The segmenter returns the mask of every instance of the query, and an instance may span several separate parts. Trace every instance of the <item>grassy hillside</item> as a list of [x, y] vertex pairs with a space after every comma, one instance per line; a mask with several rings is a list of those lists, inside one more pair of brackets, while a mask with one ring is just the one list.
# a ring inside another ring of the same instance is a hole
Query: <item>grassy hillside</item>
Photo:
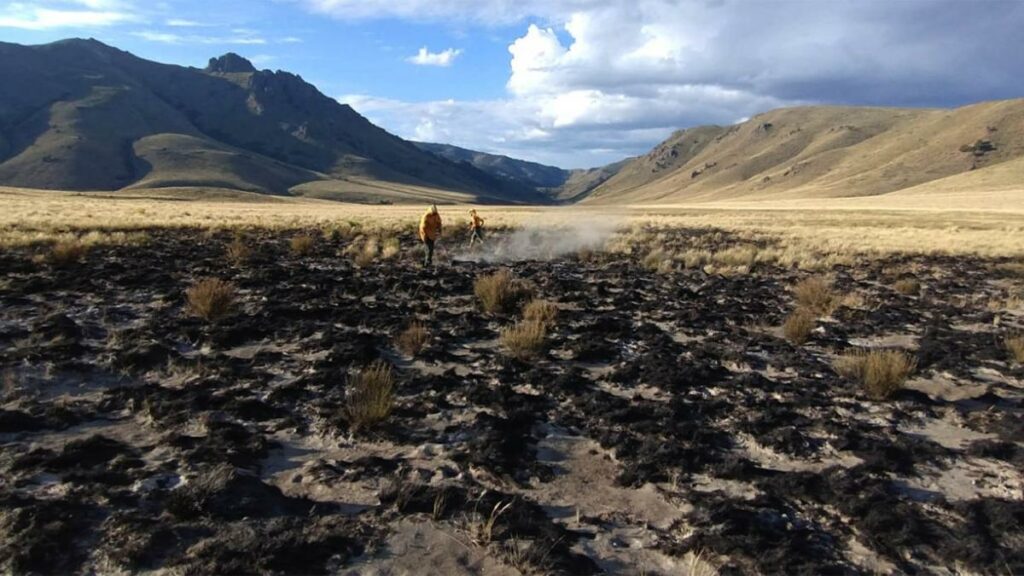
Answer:
[[205, 71], [147, 61], [92, 40], [69, 40], [41, 46], [0, 45], [0, 184], [46, 189], [103, 190], [173, 186], [219, 187], [286, 195], [296, 184], [352, 177], [400, 186], [454, 191], [471, 198], [540, 204], [548, 198], [531, 188], [490, 175], [470, 165], [455, 163], [424, 151], [370, 123], [352, 109], [327, 97], [297, 76], [284, 72], [257, 71], [247, 60], [232, 54], [213, 60]]
[[1003, 163], [1024, 157], [1024, 99], [983, 103], [952, 110], [899, 109], [842, 107], [799, 107], [771, 111], [731, 127], [704, 127], [678, 132], [647, 155], [634, 160], [588, 195], [588, 201], [599, 203], [684, 203], [702, 201], [858, 197], [879, 195], [917, 188], [917, 193], [956, 175], [965, 175], [962, 181], [952, 180], [949, 185], [1009, 186], [1019, 181], [1020, 168], [997, 168]]

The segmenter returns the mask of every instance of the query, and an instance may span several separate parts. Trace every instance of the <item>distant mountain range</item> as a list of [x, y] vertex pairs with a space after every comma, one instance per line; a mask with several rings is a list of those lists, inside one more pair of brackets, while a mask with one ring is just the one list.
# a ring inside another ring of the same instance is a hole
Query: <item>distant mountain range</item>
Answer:
[[94, 40], [73, 39], [35, 47], [0, 42], [0, 185], [58, 190], [227, 189], [278, 195], [307, 196], [357, 202], [592, 203], [662, 203], [917, 194], [931, 186], [948, 189], [1021, 187], [1024, 180], [1024, 100], [987, 102], [951, 110], [813, 106], [773, 110], [732, 126], [703, 126], [678, 131], [647, 154], [590, 170], [569, 170], [443, 144], [408, 142], [385, 131], [291, 73], [258, 69], [235, 53], [213, 58], [204, 70], [147, 61]]
[[451, 162], [390, 134], [291, 73], [259, 71], [250, 62], [232, 53], [212, 60], [204, 70], [147, 61], [94, 40], [73, 40], [32, 47], [0, 42], [0, 185], [67, 190], [117, 190], [127, 188], [212, 187], [281, 195], [303, 195], [358, 201], [450, 201], [548, 203], [551, 197], [517, 181], [496, 177], [468, 164]]

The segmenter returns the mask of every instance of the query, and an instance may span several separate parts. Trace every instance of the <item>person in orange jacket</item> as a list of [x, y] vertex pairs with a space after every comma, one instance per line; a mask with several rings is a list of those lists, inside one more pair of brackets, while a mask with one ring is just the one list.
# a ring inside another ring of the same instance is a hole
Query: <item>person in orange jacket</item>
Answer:
[[440, 238], [442, 230], [442, 221], [437, 209], [436, 205], [432, 205], [430, 209], [422, 216], [419, 228], [419, 235], [426, 248], [426, 253], [423, 265], [428, 266], [432, 265], [434, 250], [436, 241]]
[[485, 220], [478, 216], [477, 212], [474, 208], [469, 211], [470, 217], [470, 221], [469, 226], [471, 234], [469, 245], [470, 249], [476, 242], [483, 243], [483, 238], [482, 231]]

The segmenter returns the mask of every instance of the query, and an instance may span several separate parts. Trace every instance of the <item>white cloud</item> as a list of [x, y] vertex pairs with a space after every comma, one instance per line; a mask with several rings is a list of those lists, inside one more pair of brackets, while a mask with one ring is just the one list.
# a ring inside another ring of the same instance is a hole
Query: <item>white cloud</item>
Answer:
[[457, 49], [449, 48], [443, 51], [435, 53], [430, 52], [426, 46], [420, 48], [417, 54], [406, 59], [409, 62], [417, 65], [447, 67], [451, 65], [458, 56], [462, 54], [462, 49]]
[[149, 41], [168, 44], [192, 44], [215, 45], [264, 45], [268, 43], [266, 39], [256, 36], [245, 36], [241, 35], [229, 36], [208, 36], [191, 34], [186, 35], [148, 30], [131, 32], [132, 35]]
[[187, 28], [192, 27], [201, 27], [206, 26], [199, 22], [191, 20], [174, 18], [175, 19], [169, 19], [165, 21], [165, 25], [172, 27], [183, 27]]
[[0, 28], [15, 28], [27, 30], [46, 30], [66, 28], [83, 28], [106, 27], [136, 20], [137, 16], [120, 1], [108, 0], [68, 0], [49, 2], [12, 2], [0, 7]]

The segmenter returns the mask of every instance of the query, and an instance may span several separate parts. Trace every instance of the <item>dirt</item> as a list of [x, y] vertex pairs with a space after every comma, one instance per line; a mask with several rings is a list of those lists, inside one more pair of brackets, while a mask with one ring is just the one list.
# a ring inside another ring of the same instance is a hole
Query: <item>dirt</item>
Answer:
[[[992, 270], [997, 262], [932, 256], [894, 257], [831, 270], [838, 291], [859, 294], [821, 321], [805, 346], [788, 344], [777, 329], [794, 306], [788, 287], [809, 273], [763, 265], [743, 274], [709, 275], [697, 269], [655, 273], [641, 267], [642, 254], [598, 254], [496, 263], [445, 260], [424, 270], [413, 237], [404, 235], [399, 260], [355, 267], [345, 255], [346, 240], [319, 238], [310, 256], [289, 254], [290, 231], [251, 233], [253, 260], [233, 266], [223, 255], [230, 234], [151, 229], [147, 245], [95, 248], [81, 264], [56, 268], [34, 259], [34, 249], [0, 252], [0, 573], [86, 573], [112, 572], [357, 574], [836, 573], [1024, 573], [1024, 369], [1008, 361], [1001, 337], [1021, 328], [1019, 315], [986, 306], [1023, 281]], [[503, 356], [497, 334], [517, 316], [480, 312], [473, 294], [473, 278], [506, 266], [561, 309], [540, 356], [526, 363]], [[831, 359], [849, 347], [900, 348], [917, 358], [917, 374], [889, 400], [875, 401], [831, 370]], [[394, 366], [398, 390], [394, 410], [386, 422], [354, 432], [344, 412], [347, 373], [381, 359]], [[229, 317], [210, 325], [185, 313], [185, 290], [196, 278], [217, 276], [236, 284], [240, 301]], [[430, 341], [414, 359], [394, 347], [394, 336], [416, 319], [428, 326]], [[923, 285], [919, 296], [900, 295], [890, 285], [909, 273]], [[666, 243], [681, 246], [707, 232], [665, 232]], [[714, 233], [721, 249], [734, 241], [725, 232]]]

